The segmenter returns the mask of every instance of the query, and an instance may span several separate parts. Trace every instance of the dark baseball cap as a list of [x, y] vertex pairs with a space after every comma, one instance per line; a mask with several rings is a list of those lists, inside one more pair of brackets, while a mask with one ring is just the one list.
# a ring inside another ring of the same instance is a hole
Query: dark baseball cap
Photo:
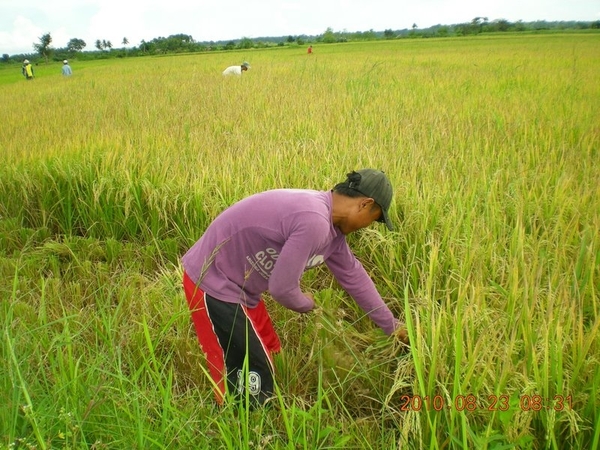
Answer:
[[393, 188], [388, 178], [383, 171], [372, 169], [362, 169], [347, 174], [347, 180], [337, 186], [345, 186], [362, 194], [374, 200], [382, 208], [382, 216], [378, 221], [386, 224], [389, 231], [394, 229], [388, 214], [393, 195]]

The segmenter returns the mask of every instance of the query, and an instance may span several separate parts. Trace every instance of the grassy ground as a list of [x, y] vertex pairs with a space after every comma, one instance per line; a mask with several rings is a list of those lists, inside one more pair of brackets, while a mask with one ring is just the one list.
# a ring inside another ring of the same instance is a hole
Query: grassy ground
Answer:
[[[598, 152], [600, 133], [599, 34], [543, 35], [400, 41], [318, 46], [310, 57], [303, 47], [73, 63], [74, 76], [64, 79], [57, 64], [35, 66], [37, 79], [25, 82], [17, 65], [0, 69], [1, 164], [0, 171], [0, 370], [0, 448], [263, 448], [434, 448], [597, 448], [600, 440], [600, 341], [599, 337], [600, 195]], [[390, 174], [396, 193], [392, 214], [398, 230], [391, 233], [376, 225], [349, 240], [393, 311], [409, 325], [413, 346], [405, 355], [365, 318], [325, 270], [309, 271], [302, 281], [324, 308], [320, 314], [298, 315], [268, 302], [285, 349], [277, 359], [279, 396], [271, 409], [248, 412], [215, 407], [181, 287], [179, 258], [221, 210], [252, 192], [281, 187], [329, 189], [353, 168], [378, 167]], [[240, 78], [222, 79], [221, 70], [248, 59], [253, 67]]]

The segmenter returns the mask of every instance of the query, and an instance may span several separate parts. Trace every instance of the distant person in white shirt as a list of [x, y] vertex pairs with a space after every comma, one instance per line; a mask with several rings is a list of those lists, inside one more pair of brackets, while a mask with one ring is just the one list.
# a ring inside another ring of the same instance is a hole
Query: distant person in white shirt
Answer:
[[249, 63], [248, 62], [244, 62], [240, 65], [230, 66], [223, 71], [223, 75], [241, 75], [243, 71], [247, 71], [250, 67]]
[[62, 71], [62, 75], [65, 76], [71, 76], [72, 74], [72, 70], [68, 63], [68, 60], [64, 60], [63, 62]]

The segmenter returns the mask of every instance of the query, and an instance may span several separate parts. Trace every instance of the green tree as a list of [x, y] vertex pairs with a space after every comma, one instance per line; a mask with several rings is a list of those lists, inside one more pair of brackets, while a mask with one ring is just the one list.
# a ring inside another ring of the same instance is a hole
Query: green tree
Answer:
[[249, 38], [245, 37], [243, 37], [239, 43], [238, 46], [238, 48], [243, 49], [251, 49], [254, 45], [253, 41]]
[[87, 45], [84, 40], [76, 38], [71, 38], [67, 44], [67, 51], [71, 53], [75, 53], [83, 50], [86, 46]]
[[122, 42], [123, 48], [125, 51], [125, 55], [127, 56], [129, 52], [129, 51], [126, 46], [130, 43], [126, 37], [123, 37]]
[[154, 39], [147, 44], [149, 45], [148, 50], [151, 54], [190, 51], [194, 51], [195, 43], [191, 35], [181, 34], [174, 35], [171, 35], [167, 37], [159, 37]]
[[514, 24], [514, 29], [517, 31], [524, 31], [527, 29], [525, 24], [521, 19]]
[[413, 23], [411, 31], [409, 32], [409, 36], [413, 37], [413, 38], [417, 36], [417, 31], [418, 27], [416, 23]]
[[384, 38], [387, 39], [394, 39], [396, 36], [393, 30], [391, 29], [388, 29], [384, 30]]
[[8, 63], [10, 60], [10, 56], [7, 54], [3, 54], [2, 56], [2, 60], [4, 63]]
[[51, 47], [52, 38], [50, 33], [46, 33], [39, 38], [39, 43], [33, 43], [33, 47], [36, 52], [40, 54], [41, 57], [45, 59], [46, 63], [48, 62], [48, 59], [51, 54], [53, 50]]
[[103, 51], [103, 45], [102, 41], [98, 39], [97, 41], [96, 39], [95, 46], [99, 51]]
[[322, 39], [323, 43], [332, 43], [336, 42], [336, 38], [332, 28], [328, 27], [324, 33]]
[[471, 24], [471, 28], [474, 34], [477, 34], [482, 32], [483, 30], [483, 26], [488, 24], [488, 17], [476, 17], [472, 20]]
[[449, 30], [448, 26], [441, 26], [437, 29], [436, 34], [441, 37], [445, 37], [449, 35]]
[[[363, 39], [366, 40], [375, 40], [376, 38], [376, 34], [374, 30], [373, 29], [369, 29], [369, 30], [364, 32], [363, 35]], [[346, 41], [345, 39], [344, 42]]]
[[490, 30], [493, 31], [500, 31], [504, 32], [509, 30], [511, 25], [511, 24], [508, 20], [504, 19], [499, 19], [495, 21], [490, 25]]
[[148, 53], [152, 50], [153, 46], [153, 43], [151, 42], [147, 42], [144, 40], [142, 40], [139, 48], [142, 53]]

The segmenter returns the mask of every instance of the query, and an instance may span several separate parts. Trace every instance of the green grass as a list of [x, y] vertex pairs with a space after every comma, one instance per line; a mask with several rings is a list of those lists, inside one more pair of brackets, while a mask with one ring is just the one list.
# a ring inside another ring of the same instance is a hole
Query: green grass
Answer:
[[[484, 448], [597, 448], [600, 441], [600, 378], [599, 365], [600, 170], [597, 162], [600, 136], [599, 34], [565, 34], [410, 40], [315, 46], [313, 55], [291, 48], [72, 63], [74, 77], [63, 79], [59, 64], [36, 66], [37, 79], [26, 83], [17, 65], [0, 68], [2, 164], [0, 168], [0, 325], [0, 448], [312, 448]], [[407, 354], [375, 328], [324, 269], [307, 272], [302, 287], [314, 291], [322, 312], [299, 315], [268, 302], [285, 350], [276, 358], [278, 397], [270, 409], [248, 412], [216, 407], [182, 291], [179, 258], [218, 213], [237, 200], [258, 191], [282, 187], [329, 189], [353, 168], [378, 167], [388, 172], [396, 191], [391, 216], [398, 225], [393, 233], [376, 226], [348, 239], [393, 311], [408, 324], [412, 346]], [[222, 79], [222, 68], [247, 59], [253, 66], [241, 79]], [[538, 397], [563, 399], [565, 407], [536, 409]]]

